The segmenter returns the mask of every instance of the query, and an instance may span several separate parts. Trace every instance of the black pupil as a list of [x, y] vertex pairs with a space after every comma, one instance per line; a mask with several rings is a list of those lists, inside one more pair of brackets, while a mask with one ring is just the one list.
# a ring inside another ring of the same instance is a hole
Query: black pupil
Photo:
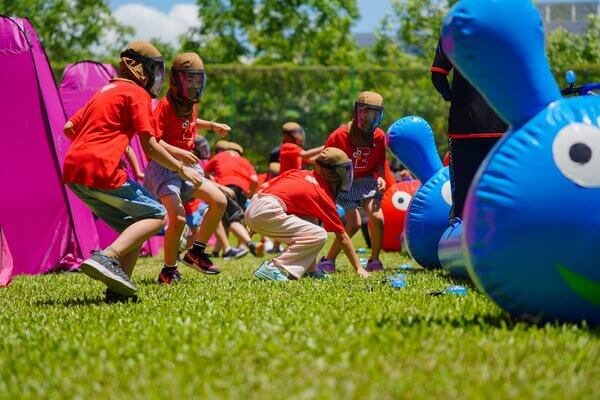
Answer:
[[404, 203], [404, 198], [398, 198], [397, 202], [399, 203], [397, 204], [401, 204]]
[[592, 156], [592, 152], [591, 148], [587, 145], [583, 143], [576, 143], [571, 146], [569, 151], [569, 155], [572, 161], [579, 164], [585, 164], [589, 162]]

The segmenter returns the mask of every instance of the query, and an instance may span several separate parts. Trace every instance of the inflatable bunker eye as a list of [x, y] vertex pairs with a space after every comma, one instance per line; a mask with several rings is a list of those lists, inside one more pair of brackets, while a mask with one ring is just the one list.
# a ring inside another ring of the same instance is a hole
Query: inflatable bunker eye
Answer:
[[532, 2], [517, 0], [460, 0], [446, 18], [442, 31], [442, 45], [449, 58], [486, 98], [490, 104], [510, 126], [507, 136], [495, 147], [479, 170], [467, 197], [461, 238], [469, 276], [486, 295], [511, 314], [538, 322], [553, 321], [586, 321], [592, 325], [600, 323], [600, 269], [597, 261], [600, 257], [600, 215], [598, 209], [600, 202], [600, 97], [589, 96], [562, 98], [545, 55], [542, 21]]
[[402, 240], [407, 212], [413, 196], [417, 191], [420, 186], [420, 181], [416, 180], [408, 181], [398, 182], [388, 188], [384, 194], [381, 205], [384, 216], [384, 233], [382, 243], [382, 249], [386, 251], [402, 251]]

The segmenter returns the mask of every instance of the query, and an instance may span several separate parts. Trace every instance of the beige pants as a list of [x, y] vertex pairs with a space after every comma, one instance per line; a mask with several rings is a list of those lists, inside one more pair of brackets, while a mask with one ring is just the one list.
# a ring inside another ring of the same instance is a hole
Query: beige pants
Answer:
[[287, 244], [287, 248], [277, 257], [272, 260], [277, 266], [283, 269], [296, 278], [300, 278], [316, 260], [319, 253], [326, 243], [327, 239], [327, 233], [323, 228], [294, 215], [287, 214], [284, 205], [277, 197], [259, 194], [254, 196], [245, 213], [245, 223], [253, 231]]

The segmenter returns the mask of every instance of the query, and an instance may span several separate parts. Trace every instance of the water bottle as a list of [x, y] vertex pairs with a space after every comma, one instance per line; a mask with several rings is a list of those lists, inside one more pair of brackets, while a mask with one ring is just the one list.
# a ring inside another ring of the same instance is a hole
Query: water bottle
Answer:
[[362, 267], [366, 267], [368, 263], [368, 259], [364, 258], [360, 258], [359, 260]]
[[357, 249], [356, 248], [356, 252], [359, 254], [364, 254], [368, 253], [368, 249], [362, 247]]
[[453, 285], [455, 286], [450, 286], [444, 290], [444, 294], [451, 294], [459, 296], [467, 296], [468, 292], [467, 288], [463, 286], [457, 285]]
[[386, 277], [387, 280], [392, 288], [396, 289], [400, 289], [406, 286], [406, 276], [403, 274], [394, 274], [396, 275], [391, 275]]
[[402, 264], [398, 267], [398, 271], [409, 271], [414, 269], [412, 265], [408, 263], [404, 263], [406, 264]]

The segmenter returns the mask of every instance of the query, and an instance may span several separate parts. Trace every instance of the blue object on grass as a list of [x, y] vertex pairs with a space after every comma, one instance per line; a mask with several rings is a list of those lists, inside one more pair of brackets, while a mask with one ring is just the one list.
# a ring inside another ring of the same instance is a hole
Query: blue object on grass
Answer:
[[364, 267], [368, 264], [368, 259], [364, 258], [360, 258], [359, 261], [360, 261], [360, 265]]
[[422, 118], [415, 116], [409, 116], [400, 119], [393, 123], [388, 130], [389, 147], [396, 158], [402, 162], [423, 184], [413, 197], [407, 212], [404, 237], [409, 252], [416, 262], [426, 268], [440, 268], [441, 264], [438, 256], [438, 245], [441, 237], [448, 226], [448, 219], [452, 200], [449, 173], [449, 169], [443, 166], [436, 150], [433, 131], [428, 123]]
[[389, 283], [392, 288], [397, 289], [403, 288], [407, 284], [406, 279], [406, 275], [402, 274], [394, 274], [396, 275], [391, 275], [386, 277], [386, 279]]
[[556, 320], [600, 324], [600, 245], [600, 211], [600, 98], [593, 96], [562, 98], [544, 53], [544, 36], [541, 18], [532, 2], [519, 0], [460, 0], [445, 19], [442, 36], [444, 50], [454, 64], [479, 90], [493, 107], [511, 126], [509, 133], [489, 154], [471, 185], [465, 208], [462, 239], [469, 275], [479, 288], [490, 298], [511, 314], [537, 322]]
[[454, 286], [450, 286], [444, 290], [443, 294], [451, 294], [459, 296], [467, 296], [468, 292], [468, 289], [464, 286], [456, 285], [452, 285]]
[[357, 249], [356, 248], [356, 252], [359, 254], [364, 254], [368, 253], [368, 249], [362, 247]]
[[408, 263], [404, 263], [406, 264], [401, 264], [398, 268], [399, 271], [409, 271], [414, 269], [412, 265]]

